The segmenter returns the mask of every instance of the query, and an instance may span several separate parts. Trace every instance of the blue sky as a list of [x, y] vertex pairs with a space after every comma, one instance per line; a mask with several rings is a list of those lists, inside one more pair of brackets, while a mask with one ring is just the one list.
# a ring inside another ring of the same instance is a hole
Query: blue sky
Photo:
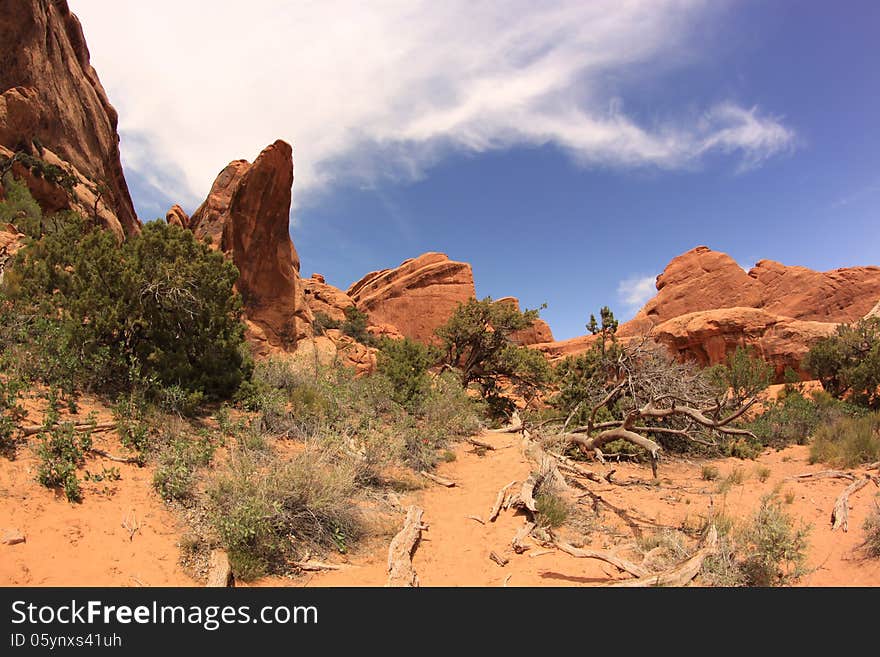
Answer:
[[559, 340], [581, 334], [589, 314], [606, 304], [628, 319], [652, 293], [650, 282], [671, 258], [701, 243], [729, 253], [746, 268], [763, 258], [820, 269], [880, 263], [880, 147], [879, 4], [871, 2], [610, 2], [542, 4], [539, 10], [526, 3], [407, 3], [301, 5], [273, 0], [254, 0], [243, 13], [236, 3], [218, 2], [210, 17], [196, 4], [157, 0], [146, 9], [128, 1], [70, 0], [84, 27], [95, 66], [120, 114], [124, 166], [139, 214], [148, 221], [177, 201], [191, 212], [205, 195], [215, 174], [232, 158], [251, 158], [277, 137], [294, 144], [295, 173], [292, 233], [306, 277], [316, 271], [343, 289], [369, 271], [392, 266], [428, 250], [472, 263], [478, 296], [518, 296], [526, 307], [549, 304], [542, 313]]

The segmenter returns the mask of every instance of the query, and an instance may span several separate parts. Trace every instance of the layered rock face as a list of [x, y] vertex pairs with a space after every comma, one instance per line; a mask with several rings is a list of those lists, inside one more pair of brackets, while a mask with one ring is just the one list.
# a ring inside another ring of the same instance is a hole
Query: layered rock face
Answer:
[[434, 331], [445, 323], [454, 312], [458, 305], [476, 296], [472, 271], [469, 264], [453, 261], [441, 253], [426, 253], [414, 259], [407, 260], [398, 267], [370, 273], [348, 289], [347, 294], [361, 311], [368, 315], [372, 325], [392, 325], [404, 336], [423, 342], [436, 342]]
[[[650, 334], [680, 357], [693, 359], [703, 365], [720, 363], [740, 345], [752, 346], [760, 356], [774, 365], [777, 380], [781, 381], [788, 366], [807, 378], [800, 365], [809, 348], [822, 338], [832, 334], [839, 323], [856, 321], [880, 305], [880, 267], [858, 267], [819, 272], [763, 259], [747, 273], [729, 256], [701, 246], [673, 259], [657, 280], [657, 294], [631, 321], [621, 325], [617, 334], [624, 339]], [[584, 336], [567, 341], [543, 344], [536, 347], [553, 359], [581, 353], [593, 343], [593, 336]]]
[[0, 154], [9, 157], [18, 152], [24, 152], [71, 170], [77, 180], [70, 203], [65, 203], [66, 191], [50, 187], [36, 176], [24, 176], [35, 197], [51, 211], [69, 207], [92, 216], [97, 204], [99, 220], [119, 235], [137, 233], [140, 229], [120, 162], [117, 116], [90, 62], [90, 57], [79, 21], [70, 11], [66, 0], [17, 0], [4, 2], [0, 17]]
[[218, 176], [207, 199], [190, 218], [189, 226], [198, 238], [211, 237], [212, 245], [228, 255], [241, 272], [236, 286], [244, 299], [246, 315], [251, 325], [251, 338], [260, 347], [262, 342], [285, 350], [294, 348], [298, 340], [312, 336], [313, 315], [305, 300], [303, 285], [298, 273], [299, 260], [289, 234], [289, 216], [293, 175], [292, 147], [280, 140], [265, 148], [252, 164], [242, 160], [233, 161]]

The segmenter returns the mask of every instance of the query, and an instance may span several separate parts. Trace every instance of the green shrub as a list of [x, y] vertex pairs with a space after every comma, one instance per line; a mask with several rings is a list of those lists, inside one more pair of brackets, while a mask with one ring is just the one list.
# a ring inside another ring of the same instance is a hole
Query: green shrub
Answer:
[[771, 496], [762, 498], [760, 507], [744, 525], [723, 531], [719, 527], [719, 548], [717, 554], [706, 557], [701, 572], [702, 581], [711, 586], [747, 586], [760, 587], [783, 586], [794, 583], [807, 573], [806, 562], [807, 538], [810, 528], [804, 525], [795, 527], [791, 518], [786, 514], [778, 500]]
[[38, 435], [39, 444], [35, 450], [40, 461], [37, 470], [37, 479], [42, 485], [51, 488], [61, 487], [69, 502], [81, 502], [82, 495], [76, 469], [84, 463], [86, 454], [92, 447], [91, 431], [78, 432], [72, 423], [51, 424], [47, 422], [45, 431]]
[[880, 408], [880, 318], [862, 319], [854, 325], [841, 324], [837, 330], [837, 334], [821, 340], [811, 348], [804, 361], [804, 366], [820, 380], [825, 390], [840, 399], [850, 396], [855, 404], [875, 409]]
[[223, 398], [235, 391], [250, 368], [240, 348], [244, 339], [240, 298], [232, 291], [239, 272], [223, 255], [196, 241], [191, 232], [159, 221], [146, 225], [139, 235], [130, 237], [120, 245], [109, 231], [93, 228], [81, 218], [69, 217], [54, 230], [30, 241], [17, 255], [3, 277], [2, 290], [9, 303], [5, 305], [4, 344], [21, 361], [33, 364], [39, 377], [49, 384], [71, 389], [73, 383], [114, 394], [130, 390], [136, 383], [145, 382], [156, 392], [176, 386], [189, 393], [201, 393], [210, 398]]
[[313, 328], [316, 334], [320, 335], [324, 335], [328, 329], [340, 329], [342, 324], [340, 321], [333, 319], [325, 313], [319, 312], [315, 312], [314, 315]]
[[865, 520], [863, 527], [865, 534], [865, 545], [867, 553], [870, 557], [875, 558], [880, 557], [880, 498], [875, 499], [871, 509]]
[[166, 441], [159, 452], [157, 466], [154, 475], [154, 486], [161, 497], [168, 501], [189, 502], [193, 497], [197, 469], [211, 463], [216, 446], [210, 435], [205, 434], [191, 435], [176, 433], [166, 437]]
[[10, 458], [14, 456], [15, 445], [14, 434], [19, 423], [25, 415], [24, 411], [18, 402], [23, 383], [15, 378], [6, 377], [5, 380], [0, 379], [0, 454]]
[[369, 320], [368, 316], [354, 306], [350, 306], [344, 310], [345, 319], [340, 326], [342, 333], [365, 345], [372, 345], [374, 340], [372, 335], [367, 330]]
[[535, 499], [538, 524], [545, 527], [556, 528], [564, 524], [569, 514], [569, 508], [567, 503], [557, 495], [550, 492], [541, 492]]
[[806, 397], [798, 391], [790, 391], [771, 404], [747, 426], [758, 437], [763, 445], [779, 448], [794, 443], [802, 445], [806, 444], [818, 426], [830, 422], [839, 417], [850, 416], [860, 412], [857, 408], [837, 400], [822, 391]]
[[705, 481], [714, 481], [719, 478], [720, 474], [718, 467], [713, 465], [706, 464], [702, 466], [701, 473], [701, 478]]
[[726, 493], [734, 486], [742, 485], [745, 479], [744, 471], [740, 468], [733, 468], [724, 479], [722, 479], [718, 486], [718, 492], [722, 494]]
[[851, 468], [861, 464], [880, 460], [880, 413], [863, 417], [842, 417], [828, 424], [823, 424], [816, 430], [810, 448], [810, 463], [824, 462], [838, 467]]
[[759, 466], [756, 470], [756, 475], [759, 481], [763, 483], [767, 481], [771, 475], [771, 471], [769, 467], [763, 466]]
[[284, 572], [288, 559], [301, 551], [320, 548], [332, 548], [344, 553], [362, 534], [361, 520], [350, 499], [356, 490], [355, 471], [351, 462], [339, 460], [329, 453], [310, 450], [297, 455], [286, 463], [245, 452], [234, 457], [227, 471], [219, 476], [209, 489], [209, 518], [229, 556], [234, 575], [239, 579], [250, 580], [272, 572]]
[[379, 341], [378, 371], [391, 382], [393, 399], [398, 403], [409, 408], [420, 402], [425, 395], [430, 385], [428, 370], [438, 359], [437, 351], [425, 344], [406, 338], [398, 340], [384, 338]]

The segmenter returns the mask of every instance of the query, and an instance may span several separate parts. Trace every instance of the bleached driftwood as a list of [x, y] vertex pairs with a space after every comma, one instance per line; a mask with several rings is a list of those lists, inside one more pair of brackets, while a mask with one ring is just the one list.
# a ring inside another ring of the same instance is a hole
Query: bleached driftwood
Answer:
[[208, 577], [206, 587], [225, 588], [233, 585], [233, 575], [227, 553], [219, 548], [211, 551], [210, 557]]
[[456, 483], [453, 481], [439, 476], [423, 470], [419, 472], [422, 476], [430, 480], [439, 485], [450, 488], [456, 486]]
[[643, 577], [633, 580], [629, 580], [613, 583], [608, 585], [614, 587], [682, 587], [688, 585], [700, 571], [704, 560], [717, 552], [718, 538], [714, 524], [709, 531], [703, 545], [697, 553], [674, 568], [668, 571]]
[[497, 517], [505, 501], [508, 490], [518, 482], [514, 480], [499, 490], [495, 503], [491, 509], [488, 517], [488, 521], [493, 522]]
[[601, 551], [585, 548], [578, 548], [573, 546], [566, 542], [557, 540], [553, 544], [560, 550], [572, 556], [579, 558], [590, 558], [600, 560], [609, 563], [624, 572], [628, 572], [637, 578], [646, 577], [650, 573], [644, 568], [610, 552]]
[[386, 586], [391, 587], [418, 587], [418, 578], [412, 564], [412, 554], [421, 537], [421, 533], [426, 527], [422, 524], [423, 510], [414, 505], [409, 507], [403, 528], [392, 540], [389, 548], [388, 567], [389, 576]]
[[871, 477], [865, 477], [850, 484], [838, 497], [833, 508], [831, 516], [832, 531], [841, 528], [844, 532], [848, 532], [848, 518], [849, 496], [858, 491], [865, 486], [871, 481]]

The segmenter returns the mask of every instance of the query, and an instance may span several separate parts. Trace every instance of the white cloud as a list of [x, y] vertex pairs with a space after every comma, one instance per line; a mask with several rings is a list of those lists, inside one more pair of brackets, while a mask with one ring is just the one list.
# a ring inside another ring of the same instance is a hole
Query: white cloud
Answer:
[[647, 276], [643, 277], [631, 277], [619, 282], [617, 290], [618, 296], [622, 302], [626, 305], [629, 310], [635, 310], [639, 309], [647, 303], [650, 299], [654, 297], [657, 291], [655, 286], [656, 276]]
[[689, 30], [712, 7], [702, 0], [576, 0], [552, 4], [525, 1], [474, 3], [467, 0], [343, 2], [339, 0], [288, 2], [284, 0], [215, 0], [209, 3], [174, 0], [69, 0], [83, 23], [93, 62], [119, 113], [125, 165], [149, 181], [159, 178], [149, 170], [185, 171], [164, 187], [171, 194], [186, 199], [202, 199], [219, 170], [232, 158], [255, 156], [263, 146], [280, 137], [294, 144], [297, 203], [342, 177], [370, 184], [384, 177], [413, 179], [451, 148], [477, 152], [520, 144], [556, 144], [585, 166], [653, 166], [673, 168], [691, 165], [709, 152], [733, 153], [744, 166], [753, 166], [792, 145], [794, 133], [773, 116], [723, 100], [700, 114], [650, 120], [625, 114], [621, 98], [637, 98], [639, 76], [650, 77], [665, 62], [686, 59]]

